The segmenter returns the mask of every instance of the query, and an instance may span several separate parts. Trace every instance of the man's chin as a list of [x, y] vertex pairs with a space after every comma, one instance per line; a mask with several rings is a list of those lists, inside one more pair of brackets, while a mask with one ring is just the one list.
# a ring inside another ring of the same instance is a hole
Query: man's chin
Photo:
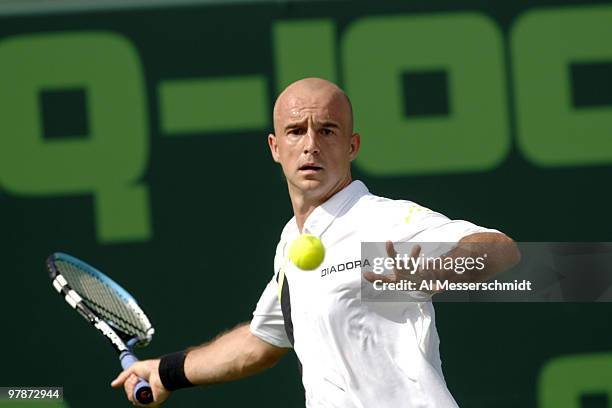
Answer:
[[297, 181], [294, 185], [296, 187], [300, 190], [305, 194], [316, 194], [317, 192], [321, 192], [326, 188], [322, 180], [316, 178], [312, 178], [308, 177]]
[[313, 179], [308, 179], [302, 180], [300, 183], [301, 188], [305, 191], [315, 191], [322, 188], [323, 184], [321, 180], [316, 179], [312, 178]]

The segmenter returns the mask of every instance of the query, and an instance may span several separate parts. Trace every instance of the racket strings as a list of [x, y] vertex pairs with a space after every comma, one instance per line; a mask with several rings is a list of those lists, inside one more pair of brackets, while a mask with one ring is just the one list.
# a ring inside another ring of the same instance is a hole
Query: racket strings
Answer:
[[58, 264], [60, 272], [66, 279], [70, 287], [84, 299], [85, 303], [104, 319], [129, 335], [145, 339], [149, 326], [137, 317], [132, 309], [127, 306], [126, 303], [117, 293], [96, 277], [67, 262], [62, 262]]

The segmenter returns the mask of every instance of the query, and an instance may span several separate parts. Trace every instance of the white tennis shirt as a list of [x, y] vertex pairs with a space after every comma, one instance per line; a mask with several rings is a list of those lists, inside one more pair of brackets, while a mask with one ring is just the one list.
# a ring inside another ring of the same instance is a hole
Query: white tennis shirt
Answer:
[[[493, 231], [462, 220], [453, 220], [408, 201], [392, 200], [370, 194], [363, 182], [355, 181], [311, 212], [302, 231], [320, 237], [327, 251], [322, 265], [313, 271], [303, 271], [287, 260], [289, 246], [300, 234], [294, 217], [286, 224], [277, 247], [274, 263], [275, 273], [259, 299], [250, 327], [252, 334], [277, 347], [293, 347], [302, 365], [302, 379], [306, 394], [306, 407], [311, 408], [380, 408], [425, 407], [448, 408], [457, 406], [445, 383], [439, 355], [439, 340], [434, 321], [434, 309], [431, 301], [391, 303], [361, 301], [361, 268], [357, 266], [361, 256], [361, 242], [409, 241], [418, 242], [458, 242], [462, 237], [476, 232]], [[279, 298], [278, 275], [282, 267], [284, 276], [283, 309]]]

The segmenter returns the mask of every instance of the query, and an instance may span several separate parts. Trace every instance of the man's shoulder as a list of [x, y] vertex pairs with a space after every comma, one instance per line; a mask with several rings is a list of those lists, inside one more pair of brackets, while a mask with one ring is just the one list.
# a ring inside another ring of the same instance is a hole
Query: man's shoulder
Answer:
[[392, 216], [407, 213], [413, 211], [429, 211], [427, 208], [415, 202], [404, 199], [394, 199], [372, 194], [368, 194], [361, 197], [355, 205], [355, 210], [366, 211], [370, 211], [384, 215], [386, 214]]
[[398, 234], [405, 236], [409, 230], [415, 233], [430, 228], [433, 224], [437, 225], [444, 220], [449, 220], [444, 215], [430, 209], [416, 202], [403, 199], [393, 199], [376, 195], [368, 194], [360, 199], [353, 208], [350, 221], [358, 221], [350, 223], [360, 225], [356, 228], [368, 231], [398, 231]]

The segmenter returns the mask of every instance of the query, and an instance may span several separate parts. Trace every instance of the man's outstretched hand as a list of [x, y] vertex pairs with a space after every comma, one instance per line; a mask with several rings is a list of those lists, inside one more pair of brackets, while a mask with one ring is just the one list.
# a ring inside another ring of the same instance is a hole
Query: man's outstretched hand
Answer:
[[[383, 275], [368, 271], [363, 273], [364, 278], [369, 281], [372, 282], [379, 280], [385, 283], [395, 283], [400, 282], [403, 280], [414, 280], [414, 276], [419, 270], [403, 269], [395, 267], [391, 275]], [[393, 241], [387, 241], [385, 246], [388, 258], [396, 259], [397, 253], [392, 242]], [[418, 258], [422, 248], [418, 245], [414, 245], [410, 254], [410, 258]]]
[[[148, 360], [140, 361], [135, 363], [127, 369], [123, 371], [112, 381], [111, 386], [115, 388], [123, 387], [126, 393], [128, 399], [133, 405], [152, 408], [159, 407], [169, 396], [171, 392], [165, 389], [162, 383], [158, 372], [160, 360], [156, 359], [154, 360]], [[141, 404], [134, 399], [134, 389], [139, 380], [139, 377], [149, 382], [153, 395], [153, 402], [147, 405]]]
[[[363, 271], [363, 277], [369, 282], [395, 283], [412, 282], [416, 288], [420, 288], [420, 283], [427, 280], [433, 283], [433, 289], [422, 291], [431, 295], [442, 291], [438, 282], [447, 280], [453, 282], [484, 282], [493, 276], [514, 266], [520, 262], [521, 256], [519, 249], [512, 239], [501, 233], [495, 232], [481, 232], [468, 235], [460, 240], [454, 248], [445, 254], [439, 256], [443, 261], [452, 260], [459, 260], [472, 259], [487, 258], [487, 262], [482, 264], [482, 268], [475, 268], [459, 270], [452, 267], [449, 269], [440, 262], [438, 267], [435, 262], [432, 268], [429, 263], [417, 262], [400, 262], [393, 244], [390, 240], [386, 242], [386, 251], [389, 258], [396, 259], [394, 267], [390, 274], [383, 275], [368, 271]], [[409, 261], [416, 261], [421, 253], [421, 246], [415, 244], [411, 251]]]
[[[435, 278], [433, 271], [426, 271], [421, 267], [414, 269], [409, 266], [416, 263], [406, 262], [406, 267], [400, 267], [396, 265], [391, 274], [379, 274], [369, 271], [365, 271], [363, 274], [364, 278], [370, 282], [380, 281], [383, 283], [391, 283], [414, 282], [417, 288], [419, 286], [420, 282], [426, 278]], [[386, 241], [385, 248], [386, 248], [387, 256], [392, 259], [396, 259], [397, 252], [392, 241]], [[415, 260], [419, 257], [422, 249], [420, 245], [416, 244], [411, 250], [409, 257]], [[431, 291], [422, 291], [431, 294], [438, 292], [438, 290]]]

